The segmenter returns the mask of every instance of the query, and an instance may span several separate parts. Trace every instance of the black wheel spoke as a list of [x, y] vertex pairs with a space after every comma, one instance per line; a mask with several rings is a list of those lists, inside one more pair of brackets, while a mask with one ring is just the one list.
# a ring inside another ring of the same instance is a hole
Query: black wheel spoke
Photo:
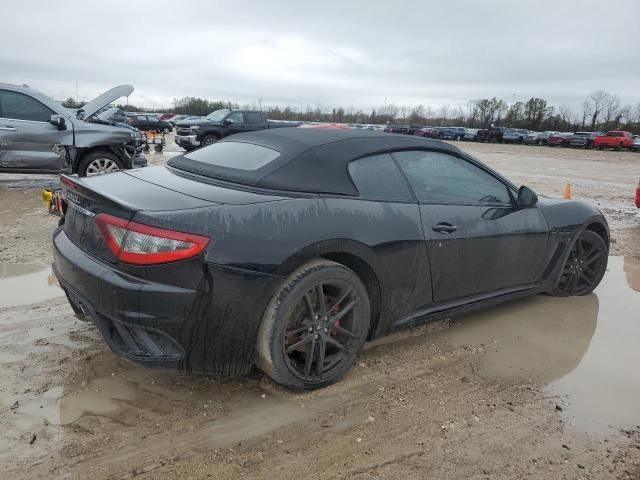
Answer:
[[601, 258], [602, 254], [600, 251], [597, 251], [597, 252], [586, 258], [585, 263], [586, 265], [590, 265]]
[[308, 313], [313, 321], [316, 317], [316, 313], [313, 306], [309, 293], [304, 294], [304, 300]]
[[297, 342], [291, 345], [287, 348], [285, 352], [288, 353], [308, 343], [314, 339], [313, 335], [311, 334], [312, 335], [307, 335]]
[[337, 341], [334, 337], [328, 336], [326, 342], [327, 340], [327, 343], [337, 348], [341, 351], [347, 351], [347, 347], [341, 343]]
[[341, 295], [333, 304], [329, 310], [329, 312], [333, 312], [334, 310], [340, 306], [340, 305], [347, 297], [352, 291], [352, 288], [348, 288], [343, 291]]
[[296, 334], [301, 333], [308, 330], [310, 328], [307, 326], [301, 326], [301, 327], [291, 330], [285, 332], [285, 335], [288, 336]]
[[337, 323], [339, 321], [353, 309], [357, 302], [358, 301], [354, 299], [346, 305], [339, 310], [335, 315], [330, 318], [330, 322], [329, 323], [331, 327], [335, 326]]
[[574, 294], [577, 289], [579, 278], [580, 278], [577, 272], [574, 272], [574, 273], [571, 278], [570, 284], [569, 293]]
[[593, 277], [593, 278], [597, 277], [597, 276], [596, 272], [592, 269], [591, 268], [588, 264], [584, 264], [582, 268], [583, 268], [583, 272]]
[[326, 302], [322, 283], [321, 283], [316, 286], [317, 303], [318, 309], [318, 313], [323, 316], [326, 312]]
[[316, 370], [318, 375], [322, 379], [324, 372], [324, 368], [326, 349], [326, 341], [320, 338], [319, 345], [317, 365]]
[[306, 376], [310, 375], [313, 359], [315, 353], [316, 339], [317, 338], [313, 337], [312, 340], [311, 346], [306, 356], [305, 361], [304, 371]]
[[584, 252], [583, 258], [587, 259], [588, 260], [595, 254], [596, 258], [598, 256], [600, 256], [600, 250], [597, 245], [594, 245], [590, 250], [585, 253]]
[[336, 326], [332, 329], [337, 333], [351, 338], [358, 338], [358, 335], [354, 333], [347, 330], [340, 326]]

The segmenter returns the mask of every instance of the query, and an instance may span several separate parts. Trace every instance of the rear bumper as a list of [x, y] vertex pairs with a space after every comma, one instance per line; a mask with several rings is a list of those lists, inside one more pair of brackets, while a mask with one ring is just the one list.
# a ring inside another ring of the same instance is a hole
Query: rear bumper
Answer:
[[54, 271], [75, 310], [91, 316], [110, 348], [117, 354], [137, 364], [148, 367], [174, 368], [191, 371], [224, 375], [246, 374], [253, 364], [255, 342], [260, 320], [271, 297], [282, 281], [282, 277], [215, 265], [203, 262], [201, 288], [195, 290], [151, 281], [122, 272], [88, 255], [71, 240], [62, 229], [57, 229], [53, 236]]

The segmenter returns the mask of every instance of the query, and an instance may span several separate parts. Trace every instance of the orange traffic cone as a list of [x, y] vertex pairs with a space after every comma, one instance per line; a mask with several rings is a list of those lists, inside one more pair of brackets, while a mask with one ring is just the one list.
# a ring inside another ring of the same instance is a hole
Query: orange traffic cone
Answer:
[[571, 199], [572, 197], [572, 191], [571, 184], [567, 182], [565, 185], [564, 189], [564, 193], [563, 198], [566, 199]]

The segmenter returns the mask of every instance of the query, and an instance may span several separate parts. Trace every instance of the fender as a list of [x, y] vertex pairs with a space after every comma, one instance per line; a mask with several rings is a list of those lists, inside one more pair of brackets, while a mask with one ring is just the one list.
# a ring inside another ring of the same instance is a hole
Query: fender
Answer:
[[560, 280], [562, 269], [576, 240], [585, 230], [590, 229], [601, 235], [609, 248], [610, 242], [610, 234], [608, 224], [603, 214], [591, 203], [579, 200], [572, 200], [550, 199], [541, 197], [540, 202], [541, 209], [548, 222], [551, 236], [550, 257], [541, 279], [547, 290], [555, 288]]

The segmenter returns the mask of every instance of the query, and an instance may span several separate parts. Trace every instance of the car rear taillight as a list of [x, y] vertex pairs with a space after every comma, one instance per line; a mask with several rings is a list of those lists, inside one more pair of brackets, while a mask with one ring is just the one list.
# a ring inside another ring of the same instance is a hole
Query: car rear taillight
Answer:
[[203, 251], [210, 241], [208, 237], [159, 228], [137, 223], [107, 214], [98, 214], [95, 219], [110, 249], [118, 259], [125, 263], [140, 265], [149, 265], [167, 263], [195, 257]]

